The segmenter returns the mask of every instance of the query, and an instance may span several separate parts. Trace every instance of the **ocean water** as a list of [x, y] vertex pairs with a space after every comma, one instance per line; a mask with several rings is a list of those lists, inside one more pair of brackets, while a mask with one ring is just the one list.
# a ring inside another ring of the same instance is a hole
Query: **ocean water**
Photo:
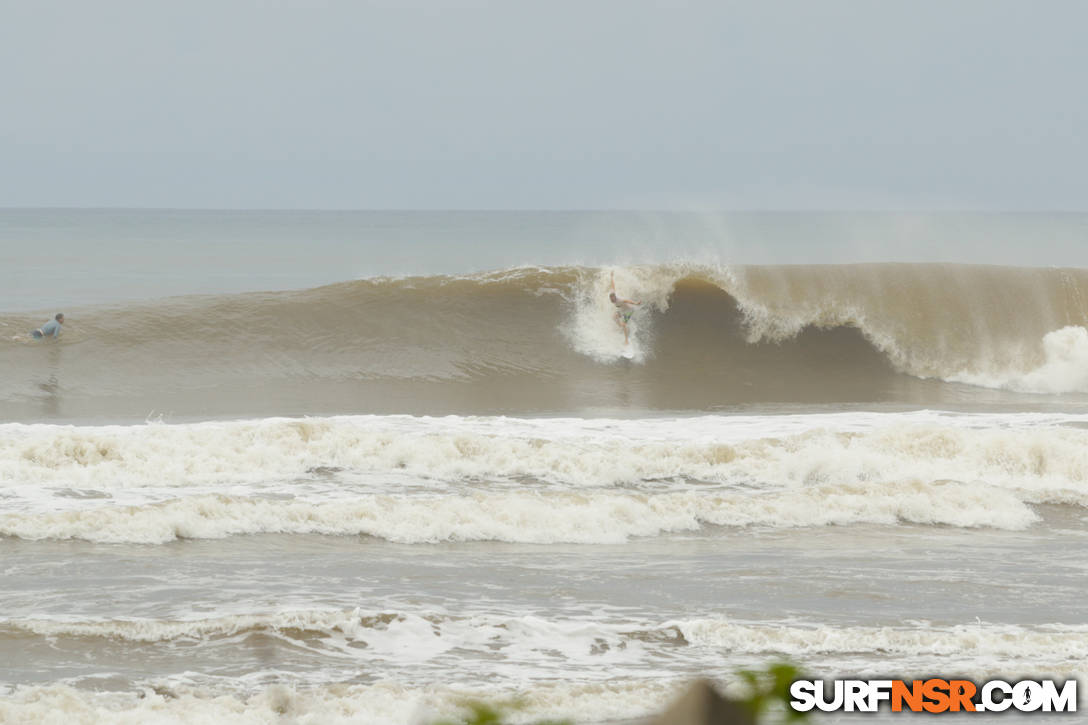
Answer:
[[[472, 698], [516, 704], [515, 722], [564, 717], [587, 724], [636, 721], [660, 710], [696, 675], [738, 692], [738, 669], [789, 660], [813, 677], [924, 676], [1084, 678], [1088, 641], [1088, 215], [757, 214], [533, 212], [238, 212], [5, 210], [0, 219], [0, 722], [144, 723], [238, 722], [419, 724], [457, 715]], [[640, 301], [627, 347], [606, 297], [612, 277], [621, 295]], [[68, 317], [58, 341], [34, 341], [26, 334], [60, 310]]]

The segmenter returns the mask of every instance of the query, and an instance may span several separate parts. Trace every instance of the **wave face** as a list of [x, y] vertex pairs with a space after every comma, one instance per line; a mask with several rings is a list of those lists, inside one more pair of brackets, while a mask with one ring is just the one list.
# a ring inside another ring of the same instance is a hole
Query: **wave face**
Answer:
[[[0, 413], [14, 420], [96, 416], [145, 417], [152, 411], [196, 417], [339, 412], [471, 413], [573, 411], [620, 408], [708, 410], [741, 404], [885, 402], [928, 405], [1023, 400], [1023, 395], [1081, 397], [1088, 393], [1088, 270], [911, 264], [727, 267], [673, 264], [613, 269], [571, 267], [514, 269], [465, 277], [449, 276], [359, 280], [301, 291], [192, 297], [68, 312], [68, 323], [59, 343], [33, 343], [23, 332], [41, 324], [40, 316], [7, 317], [1, 350]], [[621, 295], [644, 302], [631, 322], [630, 361], [607, 294], [612, 272]]]

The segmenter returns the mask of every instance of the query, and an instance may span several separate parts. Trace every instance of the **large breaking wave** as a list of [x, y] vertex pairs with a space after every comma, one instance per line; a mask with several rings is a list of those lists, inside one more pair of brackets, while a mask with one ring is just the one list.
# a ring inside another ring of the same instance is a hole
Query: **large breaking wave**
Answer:
[[[60, 344], [30, 342], [23, 331], [41, 324], [40, 316], [7, 317], [0, 352], [6, 374], [0, 384], [0, 405], [9, 419], [101, 415], [144, 416], [153, 411], [191, 416], [369, 412], [523, 412], [584, 410], [588, 408], [708, 409], [746, 403], [828, 403], [884, 401], [931, 404], [968, 399], [989, 400], [1000, 391], [1053, 395], [1088, 394], [1088, 272], [1083, 270], [913, 264], [723, 267], [679, 263], [625, 268], [521, 268], [464, 277], [427, 277], [361, 280], [301, 291], [176, 298], [116, 307], [71, 310]], [[621, 295], [644, 302], [632, 321], [632, 362], [620, 359], [625, 344], [606, 296], [612, 272]]]

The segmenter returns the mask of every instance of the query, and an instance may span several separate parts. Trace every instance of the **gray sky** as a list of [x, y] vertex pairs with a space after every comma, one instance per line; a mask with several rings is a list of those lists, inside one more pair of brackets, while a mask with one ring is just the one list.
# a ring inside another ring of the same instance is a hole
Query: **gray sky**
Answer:
[[1087, 3], [1038, 0], [828, 0], [681, 3], [615, 2], [323, 2], [0, 0], [0, 206], [113, 206], [282, 208], [603, 208], [1088, 210]]

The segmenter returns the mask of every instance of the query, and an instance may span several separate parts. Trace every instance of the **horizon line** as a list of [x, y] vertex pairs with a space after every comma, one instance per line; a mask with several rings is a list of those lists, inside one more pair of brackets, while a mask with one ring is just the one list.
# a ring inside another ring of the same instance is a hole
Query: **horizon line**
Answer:
[[1024, 214], [1088, 215], [1088, 209], [1082, 210], [1055, 208], [1016, 208], [1004, 209], [982, 208], [929, 208], [919, 207], [897, 208], [819, 208], [773, 207], [730, 208], [726, 207], [672, 207], [656, 208], [624, 207], [418, 207], [280, 207], [205, 206], [75, 205], [22, 205], [14, 206], [0, 205], [0, 212], [27, 211], [84, 211], [145, 212], [239, 212], [284, 213], [632, 213], [696, 214], [701, 213], [742, 214], [987, 214], [991, 215]]

